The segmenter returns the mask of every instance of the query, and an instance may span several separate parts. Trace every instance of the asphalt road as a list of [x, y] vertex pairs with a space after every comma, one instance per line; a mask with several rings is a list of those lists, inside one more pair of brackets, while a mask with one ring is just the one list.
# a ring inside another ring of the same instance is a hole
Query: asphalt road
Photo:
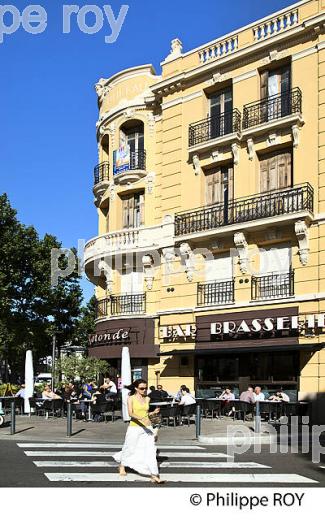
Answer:
[[[270, 446], [262, 446], [261, 453], [255, 453], [251, 450], [243, 454], [230, 457], [225, 446], [208, 447], [195, 444], [188, 446], [172, 444], [167, 445], [160, 443], [158, 458], [162, 478], [167, 480], [164, 487], [224, 487], [228, 486], [245, 487], [259, 486], [284, 487], [317, 487], [325, 485], [325, 457], [317, 464], [312, 463], [309, 455], [270, 453]], [[112, 454], [120, 449], [120, 445], [73, 441], [65, 442], [55, 442], [12, 440], [2, 439], [0, 443], [0, 487], [143, 487], [152, 486], [148, 479], [130, 471], [125, 479], [118, 476], [116, 464], [112, 458]]]

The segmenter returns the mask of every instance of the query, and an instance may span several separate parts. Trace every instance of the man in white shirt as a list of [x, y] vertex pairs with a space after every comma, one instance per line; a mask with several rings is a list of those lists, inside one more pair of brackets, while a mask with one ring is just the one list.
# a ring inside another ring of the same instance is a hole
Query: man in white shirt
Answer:
[[261, 388], [262, 387], [256, 386], [254, 392], [254, 400], [255, 402], [259, 401], [263, 401], [265, 400], [265, 396], [263, 392], [262, 393]]
[[183, 406], [189, 405], [197, 403], [196, 402], [195, 398], [191, 395], [189, 389], [187, 388], [181, 390], [182, 395], [179, 405], [185, 405]]
[[108, 377], [109, 378], [105, 378], [103, 386], [106, 391], [106, 397], [115, 397], [117, 394], [117, 388], [114, 382]]
[[20, 397], [24, 399], [25, 397], [25, 392], [26, 392], [25, 388], [25, 384], [22, 384], [20, 389], [19, 390], [15, 395], [15, 397]]

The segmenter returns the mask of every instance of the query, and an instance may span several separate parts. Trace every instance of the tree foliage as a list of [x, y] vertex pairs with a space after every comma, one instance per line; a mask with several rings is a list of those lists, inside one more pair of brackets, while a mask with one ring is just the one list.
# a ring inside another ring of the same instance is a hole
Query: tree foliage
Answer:
[[56, 372], [55, 377], [56, 381], [59, 381], [61, 374], [63, 379], [68, 382], [73, 382], [77, 377], [82, 382], [95, 380], [98, 381], [99, 376], [105, 374], [108, 370], [109, 366], [107, 362], [96, 358], [88, 357], [84, 358], [76, 356], [68, 356], [70, 357], [65, 357], [57, 361], [56, 366]]
[[[16, 212], [11, 206], [7, 197], [4, 193], [0, 198], [0, 357], [8, 359], [13, 371], [18, 372], [22, 370], [26, 348], [31, 348], [36, 358], [49, 355], [51, 351], [51, 336], [54, 331], [60, 332], [60, 343], [69, 340], [74, 333], [74, 328], [79, 317], [82, 297], [78, 274], [74, 272], [66, 278], [60, 278], [57, 286], [51, 286], [51, 249], [60, 248], [61, 244], [54, 236], [47, 234], [42, 238], [39, 237], [34, 227], [21, 224], [17, 219]], [[64, 268], [66, 261], [63, 257], [60, 267]]]

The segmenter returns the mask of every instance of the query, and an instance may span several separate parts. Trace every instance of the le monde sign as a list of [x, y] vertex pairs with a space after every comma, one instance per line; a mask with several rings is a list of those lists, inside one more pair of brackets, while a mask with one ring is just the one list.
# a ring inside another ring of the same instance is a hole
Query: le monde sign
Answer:
[[[249, 320], [212, 322], [210, 325], [210, 333], [213, 338], [228, 336], [233, 338], [247, 336], [265, 335], [274, 333], [293, 334], [296, 332], [298, 335], [308, 331], [311, 332], [317, 329], [323, 329], [325, 326], [325, 314], [314, 314], [303, 317], [298, 315], [288, 316], [257, 318]], [[194, 324], [183, 324], [179, 325], [169, 325], [160, 327], [160, 336], [162, 340], [168, 342], [195, 341], [197, 334], [197, 326]]]

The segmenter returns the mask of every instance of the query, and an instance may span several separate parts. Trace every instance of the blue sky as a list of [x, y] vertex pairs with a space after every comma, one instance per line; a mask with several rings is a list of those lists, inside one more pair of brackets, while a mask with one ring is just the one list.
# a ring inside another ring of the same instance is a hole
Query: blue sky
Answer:
[[[294, 3], [286, 0], [234, 0], [227, 2], [212, 0], [165, 0], [161, 2], [150, 0], [124, 0], [129, 9], [117, 41], [112, 44], [105, 43], [105, 37], [111, 33], [107, 19], [101, 31], [93, 35], [85, 35], [79, 29], [73, 17], [70, 34], [62, 34], [62, 8], [69, 1], [45, 0], [39, 2], [46, 10], [48, 18], [47, 31], [38, 35], [29, 35], [21, 28], [15, 33], [5, 37], [0, 47], [0, 144], [0, 193], [7, 193], [22, 222], [34, 225], [41, 236], [46, 232], [56, 235], [66, 247], [77, 246], [78, 239], [88, 239], [97, 233], [97, 216], [92, 193], [93, 170], [97, 156], [95, 125], [97, 118], [97, 105], [94, 84], [101, 77], [108, 77], [123, 68], [151, 62], [159, 73], [159, 63], [169, 54], [170, 42], [175, 37], [182, 39], [184, 52]], [[123, 3], [115, 0], [97, 1], [73, 1], [80, 6], [95, 4], [100, 7], [110, 4], [116, 16]], [[85, 280], [83, 286], [86, 300], [93, 294], [93, 286]], [[30, 2], [16, 0], [9, 3], [22, 11]], [[89, 18], [89, 24], [95, 21]]]

